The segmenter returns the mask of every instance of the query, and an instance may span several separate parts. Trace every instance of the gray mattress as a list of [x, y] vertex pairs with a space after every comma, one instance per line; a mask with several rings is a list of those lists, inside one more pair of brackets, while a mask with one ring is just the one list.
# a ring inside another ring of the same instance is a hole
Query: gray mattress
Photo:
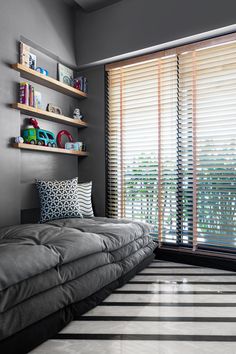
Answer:
[[149, 234], [151, 230], [150, 225], [144, 223], [125, 220], [119, 220], [104, 218], [74, 219], [57, 220], [46, 224], [31, 224], [8, 227], [0, 229], [0, 341], [66, 306], [84, 299], [131, 270], [152, 253], [156, 246]]

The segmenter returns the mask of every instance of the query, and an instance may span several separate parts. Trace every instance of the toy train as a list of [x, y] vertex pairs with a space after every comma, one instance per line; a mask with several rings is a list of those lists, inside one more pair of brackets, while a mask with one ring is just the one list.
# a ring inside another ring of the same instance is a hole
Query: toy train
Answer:
[[35, 144], [43, 146], [56, 147], [56, 140], [55, 136], [52, 132], [42, 129], [34, 128], [24, 129], [22, 136], [23, 134], [24, 143]]
[[36, 119], [31, 118], [29, 123], [34, 126], [33, 127], [33, 128], [24, 129], [22, 133], [22, 136], [24, 140], [24, 143], [42, 145], [40, 146], [56, 147], [56, 139], [55, 134], [51, 132], [40, 128]]

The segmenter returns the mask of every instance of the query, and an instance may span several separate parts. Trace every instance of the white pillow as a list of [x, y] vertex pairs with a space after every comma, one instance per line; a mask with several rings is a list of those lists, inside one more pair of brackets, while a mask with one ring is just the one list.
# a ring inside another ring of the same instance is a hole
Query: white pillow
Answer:
[[78, 186], [78, 196], [80, 208], [80, 211], [84, 217], [93, 217], [94, 215], [91, 198], [92, 190], [92, 182], [89, 182], [85, 183], [79, 183]]

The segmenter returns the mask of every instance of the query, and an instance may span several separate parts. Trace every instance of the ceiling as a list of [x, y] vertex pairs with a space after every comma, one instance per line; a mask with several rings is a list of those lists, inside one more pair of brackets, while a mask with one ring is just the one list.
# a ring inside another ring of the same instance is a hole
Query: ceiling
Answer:
[[109, 6], [117, 2], [122, 1], [123, 0], [74, 0], [84, 11], [89, 12], [95, 11], [104, 7]]

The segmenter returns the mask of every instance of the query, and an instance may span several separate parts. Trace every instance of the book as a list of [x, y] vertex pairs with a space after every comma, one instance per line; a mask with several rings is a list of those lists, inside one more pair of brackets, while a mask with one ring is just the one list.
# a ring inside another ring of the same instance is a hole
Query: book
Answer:
[[34, 93], [34, 107], [37, 108], [41, 109], [42, 107], [42, 96], [40, 92], [35, 90]]
[[87, 79], [85, 76], [83, 79], [83, 91], [86, 93], [88, 93], [88, 88]]
[[29, 46], [22, 42], [20, 42], [20, 63], [25, 66], [29, 67], [29, 62], [30, 48]]
[[42, 96], [40, 92], [35, 90], [35, 88], [27, 82], [22, 82], [20, 83], [19, 102], [22, 104], [37, 108], [42, 108]]
[[31, 85], [29, 85], [29, 106], [34, 107], [34, 87]]
[[88, 90], [87, 79], [88, 78], [81, 76], [78, 77], [73, 80], [73, 86], [77, 89], [86, 93], [87, 93]]
[[26, 82], [21, 82], [20, 85], [20, 103], [23, 104], [29, 105], [29, 84]]
[[31, 106], [31, 86], [29, 83], [29, 94], [28, 105]]

